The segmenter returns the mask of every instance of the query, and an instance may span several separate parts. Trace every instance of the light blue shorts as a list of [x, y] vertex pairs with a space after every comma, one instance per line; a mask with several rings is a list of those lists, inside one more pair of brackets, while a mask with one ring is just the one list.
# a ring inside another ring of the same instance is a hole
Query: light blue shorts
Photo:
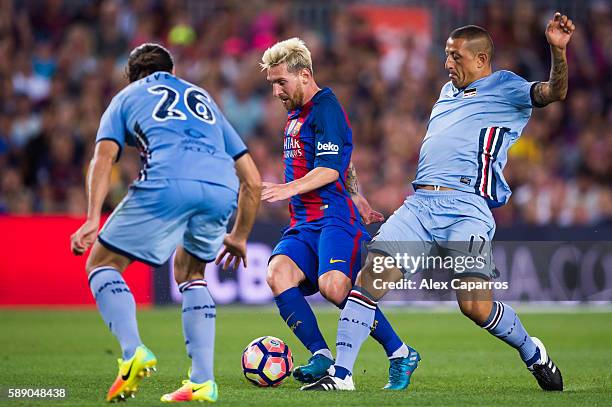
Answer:
[[182, 245], [186, 251], [201, 261], [208, 262], [212, 261], [221, 247], [229, 219], [237, 205], [237, 193], [223, 186], [193, 180], [148, 180], [131, 185], [128, 193], [107, 220], [98, 237], [101, 244], [112, 251], [154, 266], [160, 266], [168, 260], [178, 245]]
[[[472, 265], [473, 261], [468, 261], [469, 267], [462, 266], [453, 267], [456, 276], [460, 274], [465, 277], [472, 276], [488, 279], [497, 276], [491, 253], [491, 241], [495, 232], [495, 221], [485, 200], [475, 194], [461, 191], [434, 191], [418, 189], [415, 194], [407, 198], [404, 203], [381, 227], [368, 246], [369, 251], [393, 257], [406, 255], [416, 257], [424, 255], [452, 256], [457, 265], [459, 260], [465, 263], [465, 258], [470, 257], [480, 261]], [[401, 267], [404, 272], [415, 272], [420, 270], [411, 270]]]

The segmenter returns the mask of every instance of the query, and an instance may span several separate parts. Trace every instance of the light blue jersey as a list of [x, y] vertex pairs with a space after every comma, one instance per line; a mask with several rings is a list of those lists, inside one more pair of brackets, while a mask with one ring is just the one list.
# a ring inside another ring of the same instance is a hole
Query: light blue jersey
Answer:
[[490, 208], [506, 204], [512, 192], [503, 176], [502, 172], [507, 160], [507, 153], [510, 146], [516, 142], [529, 119], [532, 111], [531, 90], [535, 82], [530, 82], [511, 72], [502, 70], [480, 79], [463, 89], [458, 89], [449, 82], [443, 86], [438, 100], [432, 110], [426, 134], [421, 147], [416, 177], [413, 185], [438, 185], [462, 191], [475, 193], [485, 198]]
[[493, 261], [490, 243], [494, 236], [496, 227], [490, 208], [506, 204], [511, 193], [502, 173], [510, 146], [517, 140], [530, 117], [532, 108], [531, 90], [535, 82], [528, 82], [510, 71], [499, 71], [474, 82], [463, 89], [458, 89], [450, 82], [444, 85], [439, 98], [432, 110], [426, 135], [422, 143], [416, 177], [412, 185], [429, 185], [449, 187], [455, 191], [440, 191], [419, 189], [383, 224], [375, 237], [369, 245], [369, 250], [391, 256], [402, 255], [417, 256], [438, 250], [457, 259], [480, 258], [485, 261], [473, 263], [473, 267], [454, 268], [455, 276], [489, 279], [498, 277]]
[[98, 237], [99, 242], [109, 250], [154, 266], [159, 266], [168, 260], [178, 245], [204, 263], [214, 259], [223, 241], [229, 219], [236, 207], [239, 183], [233, 162], [247, 152], [246, 146], [225, 118], [210, 96], [203, 90], [166, 72], [156, 72], [128, 86], [114, 97], [102, 118], [96, 141], [114, 140], [122, 150], [125, 143], [139, 148], [143, 164], [139, 179], [131, 185], [127, 195], [108, 218]]
[[238, 190], [239, 182], [235, 172], [234, 161], [247, 151], [245, 144], [226, 119], [210, 96], [202, 89], [167, 72], [156, 72], [129, 85], [114, 97], [101, 119], [96, 141], [107, 140], [115, 141], [121, 149], [126, 144], [138, 147], [143, 161], [143, 166], [138, 181], [170, 179], [182, 179], [199, 181], [221, 185], [236, 191]]

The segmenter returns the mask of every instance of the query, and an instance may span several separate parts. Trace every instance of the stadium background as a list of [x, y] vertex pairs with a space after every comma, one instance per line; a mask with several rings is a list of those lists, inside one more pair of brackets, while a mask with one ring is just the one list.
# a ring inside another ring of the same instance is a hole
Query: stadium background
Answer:
[[[204, 87], [212, 94], [247, 143], [265, 181], [281, 182], [281, 134], [286, 112], [272, 94], [258, 65], [262, 52], [275, 41], [297, 35], [304, 38], [312, 51], [317, 82], [333, 88], [349, 114], [356, 147], [353, 154], [362, 190], [374, 208], [389, 215], [409, 193], [429, 112], [446, 77], [443, 65], [445, 38], [453, 27], [472, 22], [488, 27], [496, 45], [495, 69], [510, 69], [531, 80], [548, 78], [549, 54], [542, 28], [554, 9], [560, 9], [572, 16], [578, 27], [569, 48], [570, 87], [567, 101], [536, 110], [518, 143], [510, 151], [506, 175], [515, 192], [509, 204], [495, 211], [499, 240], [609, 240], [612, 236], [612, 80], [612, 29], [609, 1], [488, 1], [476, 0], [333, 2], [150, 0], [119, 1], [55, 0], [0, 1], [0, 248], [0, 304], [92, 304], [82, 271], [83, 259], [70, 257], [67, 238], [85, 213], [84, 179], [100, 117], [112, 96], [126, 85], [124, 68], [129, 50], [141, 42], [156, 41], [168, 46], [175, 55], [178, 75]], [[250, 271], [224, 274], [209, 266], [208, 275], [218, 302], [270, 303], [271, 295], [264, 282], [266, 258], [289, 217], [285, 202], [262, 205], [252, 239]], [[133, 279], [140, 303], [165, 302], [177, 297], [166, 269], [152, 273], [148, 268], [137, 264], [127, 277]], [[111, 191], [104, 207], [109, 212], [120, 201], [141, 166], [136, 151], [129, 148], [113, 171]], [[612, 300], [612, 271], [605, 270], [576, 285], [596, 285], [595, 293], [566, 284], [571, 292], [540, 298], [554, 300]], [[42, 271], [26, 295], [11, 288], [27, 273]], [[537, 269], [529, 277], [545, 281], [553, 279], [547, 269]]]

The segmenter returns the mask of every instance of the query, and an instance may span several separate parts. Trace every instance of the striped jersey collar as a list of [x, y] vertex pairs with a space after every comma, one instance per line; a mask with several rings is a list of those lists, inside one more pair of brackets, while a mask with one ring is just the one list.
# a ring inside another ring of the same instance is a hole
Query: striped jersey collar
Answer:
[[478, 84], [486, 79], [491, 77], [491, 76], [497, 72], [498, 71], [495, 71], [490, 74], [480, 78], [472, 82], [466, 86], [461, 88], [458, 88], [450, 82], [453, 89], [453, 94], [457, 95], [464, 91], [468, 89], [473, 88]]

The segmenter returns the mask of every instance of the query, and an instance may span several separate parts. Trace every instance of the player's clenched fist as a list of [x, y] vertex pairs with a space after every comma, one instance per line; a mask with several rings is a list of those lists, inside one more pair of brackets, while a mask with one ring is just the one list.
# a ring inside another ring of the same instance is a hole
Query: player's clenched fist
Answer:
[[97, 236], [98, 229], [99, 225], [99, 221], [91, 220], [87, 220], [75, 233], [71, 235], [71, 251], [76, 255], [82, 255], [94, 242]]
[[567, 16], [557, 12], [554, 15], [553, 19], [549, 20], [545, 33], [548, 43], [552, 46], [565, 49], [572, 35], [576, 28], [571, 19], [570, 20]]

